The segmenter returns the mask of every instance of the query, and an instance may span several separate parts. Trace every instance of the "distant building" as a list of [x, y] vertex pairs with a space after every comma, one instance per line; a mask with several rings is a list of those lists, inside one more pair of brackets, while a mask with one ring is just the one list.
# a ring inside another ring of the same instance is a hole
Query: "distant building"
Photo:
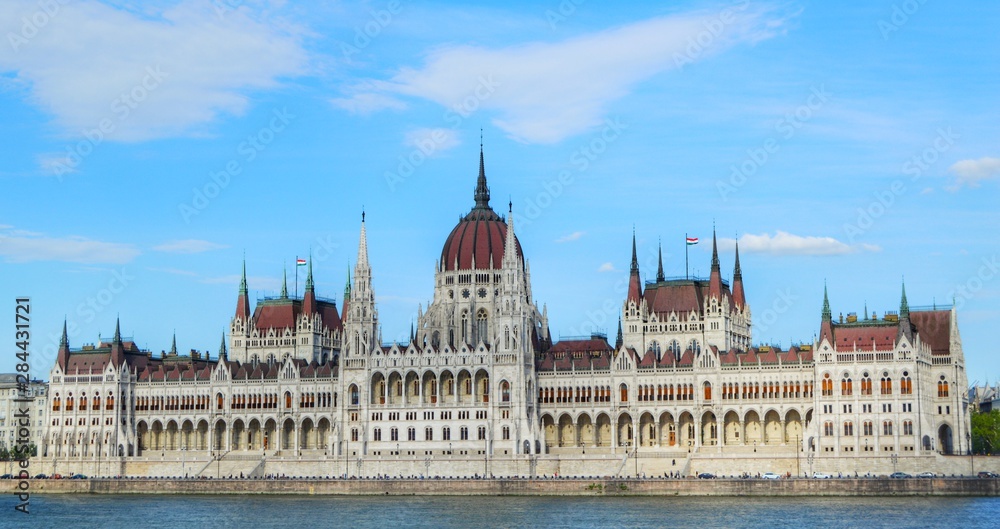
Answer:
[[25, 396], [18, 392], [17, 374], [0, 374], [0, 447], [9, 450], [17, 446], [18, 414], [26, 410], [30, 419], [30, 442], [39, 447], [44, 444], [45, 427], [48, 407], [47, 397], [48, 385], [45, 381], [31, 380], [28, 386], [28, 397], [32, 400], [28, 403], [15, 401]]
[[982, 385], [974, 384], [969, 390], [969, 402], [974, 408], [978, 408], [980, 412], [987, 413], [994, 409], [1000, 409], [1000, 383], [997, 383], [993, 388], [986, 384]]

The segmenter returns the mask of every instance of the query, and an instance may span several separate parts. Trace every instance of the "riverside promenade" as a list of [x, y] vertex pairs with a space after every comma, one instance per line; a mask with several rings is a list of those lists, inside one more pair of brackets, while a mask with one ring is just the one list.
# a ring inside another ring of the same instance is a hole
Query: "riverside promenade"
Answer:
[[[800, 496], [945, 496], [1000, 497], [1000, 479], [962, 478], [897, 479], [877, 478], [812, 479], [799, 478], [771, 480], [761, 479], [621, 479], [611, 478], [519, 479], [189, 479], [137, 479], [30, 480], [32, 494], [125, 494], [132, 495], [155, 494], [240, 495], [390, 495], [469, 496], [753, 496], [761, 497]], [[13, 479], [3, 485], [4, 492], [13, 493], [17, 482]]]

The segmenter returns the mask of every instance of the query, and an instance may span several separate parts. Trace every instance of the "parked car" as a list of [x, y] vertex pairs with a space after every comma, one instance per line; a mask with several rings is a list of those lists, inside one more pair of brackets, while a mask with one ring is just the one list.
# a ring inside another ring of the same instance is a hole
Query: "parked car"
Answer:
[[997, 473], [992, 472], [988, 471], [982, 471], [978, 473], [978, 477], [981, 478], [996, 478], [1000, 477]]
[[825, 473], [815, 472], [812, 477], [815, 479], [832, 479], [832, 475], [827, 473]]
[[934, 472], [927, 471], [919, 473], [915, 476], [918, 478], [935, 478], [936, 476]]
[[888, 476], [892, 479], [903, 479], [912, 478], [913, 476], [907, 473], [903, 472], [895, 472]]
[[780, 479], [781, 476], [775, 473], [771, 472], [767, 472], [763, 474], [762, 474], [761, 478], [764, 479], [775, 480]]
[[698, 474], [698, 478], [701, 479], [715, 479], [716, 477], [714, 474], [706, 472]]
[[51, 475], [49, 479], [51, 479], [56, 480], [63, 479], [63, 476], [60, 474], [56, 473], [56, 474]]
[[87, 479], [87, 476], [77, 473], [78, 474], [74, 474], [67, 479], [75, 480], [86, 479]]
[[14, 477], [13, 475], [8, 473], [1, 476], [0, 475], [0, 479], [13, 479]]
[[34, 479], [48, 479], [48, 477], [46, 474], [42, 473], [41, 473], [34, 476]]

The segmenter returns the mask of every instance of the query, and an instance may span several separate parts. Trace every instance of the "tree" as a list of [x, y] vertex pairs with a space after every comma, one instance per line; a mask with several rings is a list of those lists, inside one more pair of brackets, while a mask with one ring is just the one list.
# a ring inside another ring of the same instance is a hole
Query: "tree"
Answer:
[[995, 409], [988, 413], [973, 412], [971, 416], [971, 428], [973, 451], [978, 454], [1000, 454], [1000, 410]]

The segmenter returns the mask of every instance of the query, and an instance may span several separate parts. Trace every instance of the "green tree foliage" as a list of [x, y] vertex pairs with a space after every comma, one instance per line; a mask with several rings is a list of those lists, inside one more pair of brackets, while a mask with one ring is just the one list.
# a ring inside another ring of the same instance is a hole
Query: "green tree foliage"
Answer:
[[974, 452], [978, 454], [1000, 454], [1000, 410], [995, 409], [988, 413], [974, 412], [971, 417], [972, 440]]

